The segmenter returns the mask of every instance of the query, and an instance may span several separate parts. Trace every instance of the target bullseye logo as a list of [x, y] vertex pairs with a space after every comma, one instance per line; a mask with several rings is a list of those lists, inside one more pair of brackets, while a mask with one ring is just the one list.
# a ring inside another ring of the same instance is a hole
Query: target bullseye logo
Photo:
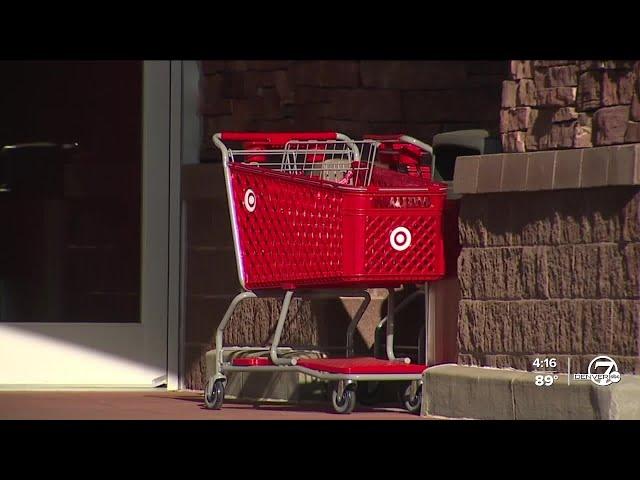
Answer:
[[253, 190], [252, 189], [248, 189], [245, 193], [244, 198], [244, 205], [247, 211], [251, 212], [255, 211], [256, 205], [256, 200], [257, 202], [256, 196]]
[[390, 243], [393, 249], [397, 251], [403, 251], [407, 249], [411, 244], [411, 240], [412, 240], [410, 231], [405, 227], [397, 227], [391, 232], [390, 237]]

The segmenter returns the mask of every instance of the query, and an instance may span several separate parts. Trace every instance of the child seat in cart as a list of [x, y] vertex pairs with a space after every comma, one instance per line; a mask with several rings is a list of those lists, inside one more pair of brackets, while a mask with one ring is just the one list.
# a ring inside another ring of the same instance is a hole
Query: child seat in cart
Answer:
[[[431, 152], [431, 147], [407, 136], [373, 137], [357, 140], [331, 132], [263, 133], [225, 132], [213, 135], [213, 141], [222, 154], [239, 281], [244, 291], [233, 299], [216, 331], [216, 368], [205, 389], [205, 405], [213, 410], [222, 406], [228, 372], [295, 371], [330, 382], [332, 406], [337, 413], [350, 413], [356, 404], [355, 388], [358, 381], [401, 381], [410, 383], [403, 393], [404, 406], [410, 411], [417, 412], [421, 404], [421, 377], [427, 365], [412, 364], [408, 358], [396, 358], [393, 351], [394, 321], [393, 289], [404, 284], [426, 283], [442, 278], [445, 272], [442, 218], [447, 185], [431, 181], [429, 167], [420, 164], [421, 155]], [[362, 298], [362, 303], [347, 329], [345, 358], [286, 358], [281, 355], [286, 349], [279, 345], [291, 299], [332, 298], [338, 297]], [[237, 305], [246, 299], [258, 297], [283, 298], [282, 307], [270, 347], [243, 347], [223, 348], [223, 332]], [[389, 288], [388, 312], [386, 324], [386, 359], [354, 356], [353, 339], [356, 327], [371, 300], [367, 288]], [[259, 353], [250, 357], [235, 356], [228, 362], [223, 353], [231, 351]], [[384, 167], [395, 158], [406, 168], [397, 171]]]

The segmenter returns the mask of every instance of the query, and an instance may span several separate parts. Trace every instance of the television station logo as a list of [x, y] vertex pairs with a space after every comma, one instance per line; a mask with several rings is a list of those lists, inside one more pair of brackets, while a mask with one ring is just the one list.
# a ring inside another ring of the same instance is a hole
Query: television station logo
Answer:
[[621, 380], [621, 374], [619, 373], [617, 364], [612, 358], [604, 355], [601, 355], [594, 358], [589, 364], [587, 374], [578, 373], [573, 376], [575, 380], [583, 380], [590, 379], [595, 384], [601, 386], [606, 386], [617, 383]]

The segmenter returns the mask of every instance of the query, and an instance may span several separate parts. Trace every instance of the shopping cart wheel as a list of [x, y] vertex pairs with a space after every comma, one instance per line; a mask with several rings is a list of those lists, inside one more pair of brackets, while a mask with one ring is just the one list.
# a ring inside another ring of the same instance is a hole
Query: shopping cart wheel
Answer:
[[408, 412], [413, 413], [419, 413], [421, 408], [422, 400], [422, 384], [419, 385], [415, 396], [411, 396], [411, 383], [403, 391], [401, 396], [404, 407]]
[[332, 387], [331, 396], [331, 402], [334, 409], [336, 413], [344, 414], [348, 414], [352, 412], [355, 406], [356, 402], [356, 393], [354, 387], [350, 385], [345, 387], [342, 396], [339, 396], [338, 391], [338, 385], [334, 384]]
[[224, 393], [225, 389], [223, 380], [219, 379], [214, 382], [212, 377], [207, 383], [204, 393], [204, 397], [205, 405], [207, 409], [220, 409], [222, 405], [224, 398]]

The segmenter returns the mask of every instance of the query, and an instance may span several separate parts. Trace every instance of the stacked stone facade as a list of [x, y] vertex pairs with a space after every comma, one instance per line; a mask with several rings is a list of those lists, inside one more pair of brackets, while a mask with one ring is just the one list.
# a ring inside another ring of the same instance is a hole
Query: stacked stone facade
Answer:
[[462, 199], [460, 217], [460, 236], [463, 248], [458, 263], [462, 299], [460, 303], [458, 331], [459, 364], [532, 370], [535, 357], [554, 357], [558, 359], [558, 370], [566, 372], [569, 357], [572, 371], [586, 372], [589, 361], [597, 354], [606, 354], [615, 358], [622, 373], [640, 373], [640, 187], [629, 186], [530, 192], [511, 192], [468, 195]]
[[640, 61], [591, 60], [587, 61], [565, 60], [515, 60], [510, 62], [510, 76], [503, 83], [500, 119], [500, 131], [504, 152], [518, 152], [589, 147], [640, 142]]

